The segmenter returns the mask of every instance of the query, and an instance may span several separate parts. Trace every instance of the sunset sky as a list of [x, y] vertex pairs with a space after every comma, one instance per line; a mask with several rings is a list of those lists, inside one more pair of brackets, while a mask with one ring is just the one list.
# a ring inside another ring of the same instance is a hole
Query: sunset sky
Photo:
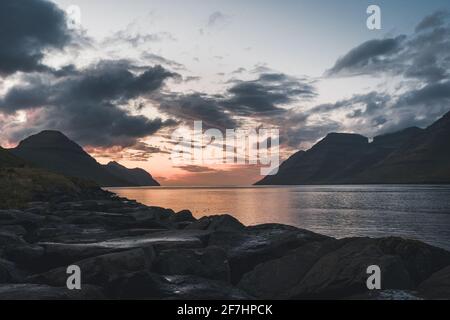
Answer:
[[[251, 184], [261, 178], [259, 165], [213, 165], [197, 164], [175, 165], [169, 157], [175, 142], [170, 135], [175, 129], [188, 130], [197, 119], [203, 121], [204, 129], [279, 128], [282, 160], [301, 148], [306, 149], [330, 132], [356, 132], [371, 137], [411, 126], [427, 126], [450, 109], [450, 4], [448, 0], [414, 1], [348, 1], [203, 0], [132, 0], [128, 1], [102, 0], [26, 0], [22, 1], [2, 0], [0, 6], [0, 145], [12, 148], [25, 137], [46, 129], [59, 130], [81, 145], [101, 163], [115, 160], [128, 167], [146, 168], [162, 185], [234, 185]], [[382, 30], [369, 30], [366, 26], [366, 7], [371, 4], [380, 5], [382, 14]], [[74, 29], [68, 27], [66, 9], [75, 4], [80, 10], [81, 25]]]

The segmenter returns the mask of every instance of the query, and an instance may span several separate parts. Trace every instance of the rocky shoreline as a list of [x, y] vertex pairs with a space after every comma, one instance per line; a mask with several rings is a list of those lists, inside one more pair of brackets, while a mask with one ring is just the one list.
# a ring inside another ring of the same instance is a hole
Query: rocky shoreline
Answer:
[[[108, 194], [97, 196], [98, 200], [64, 199], [48, 202], [34, 202], [20, 210], [0, 210], [0, 299], [400, 299], [450, 299], [450, 252], [418, 241], [396, 238], [348, 238], [339, 240], [286, 225], [270, 224], [246, 227], [233, 217], [226, 215], [206, 217], [196, 220], [187, 209], [176, 214], [173, 210], [147, 206]], [[368, 290], [366, 286], [368, 265], [379, 265], [382, 271], [382, 290]], [[69, 290], [66, 286], [68, 275], [66, 270], [70, 264], [81, 267], [82, 290]]]

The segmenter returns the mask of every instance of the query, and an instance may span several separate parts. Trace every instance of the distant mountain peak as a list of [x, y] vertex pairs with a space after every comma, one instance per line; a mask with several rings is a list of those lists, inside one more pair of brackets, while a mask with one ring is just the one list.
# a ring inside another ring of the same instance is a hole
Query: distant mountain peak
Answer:
[[51, 130], [46, 130], [22, 140], [16, 148], [12, 149], [12, 153], [26, 160], [35, 165], [64, 175], [82, 178], [94, 181], [102, 186], [147, 186], [159, 185], [151, 176], [148, 172], [139, 168], [133, 169], [129, 169], [114, 161], [105, 166], [100, 164], [96, 160], [83, 150], [83, 148], [59, 131]]
[[60, 149], [71, 150], [80, 152], [84, 152], [82, 148], [78, 144], [71, 140], [60, 131], [52, 130], [46, 130], [30, 136], [26, 138], [20, 142], [17, 148], [19, 149], [26, 148], [43, 148]]
[[450, 111], [426, 129], [411, 127], [395, 132], [374, 137], [373, 143], [369, 143], [367, 138], [359, 134], [337, 133], [331, 133], [308, 150], [304, 152], [298, 152], [282, 163], [276, 175], [268, 175], [255, 184], [260, 185], [332, 184], [415, 183], [450, 183]]

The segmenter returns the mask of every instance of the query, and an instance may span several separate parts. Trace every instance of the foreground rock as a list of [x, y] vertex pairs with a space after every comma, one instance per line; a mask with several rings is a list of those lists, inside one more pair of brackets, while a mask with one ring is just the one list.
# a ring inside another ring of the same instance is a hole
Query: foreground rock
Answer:
[[44, 285], [34, 284], [0, 284], [0, 298], [4, 300], [95, 300], [103, 299], [105, 298], [100, 288], [90, 286], [86, 286], [81, 290], [67, 290], [67, 288], [61, 288]]
[[419, 294], [425, 298], [430, 299], [450, 299], [450, 266], [446, 266], [448, 267], [442, 269], [435, 273], [430, 277], [419, 285], [418, 290]]
[[[372, 239], [362, 238], [335, 239], [286, 225], [270, 224], [247, 227], [229, 215], [210, 216], [196, 220], [187, 209], [177, 213], [169, 209], [145, 206], [136, 202], [110, 196], [94, 200], [35, 202], [22, 210], [0, 210], [0, 299], [255, 299], [305, 299], [316, 298], [339, 299], [450, 299], [450, 252], [417, 241], [395, 238]], [[366, 286], [367, 275], [366, 270], [369, 265], [379, 265], [382, 271], [382, 291], [369, 291]], [[66, 290], [67, 266], [73, 264], [81, 268], [82, 290]]]

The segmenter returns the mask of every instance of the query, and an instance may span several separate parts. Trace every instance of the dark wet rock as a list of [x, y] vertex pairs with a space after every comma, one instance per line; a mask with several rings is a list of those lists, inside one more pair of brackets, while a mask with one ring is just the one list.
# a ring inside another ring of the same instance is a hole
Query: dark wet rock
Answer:
[[100, 227], [96, 226], [93, 227], [91, 226], [83, 228], [74, 224], [62, 223], [61, 224], [47, 225], [46, 226], [34, 229], [28, 236], [28, 238], [31, 242], [46, 241], [64, 242], [74, 238], [77, 239], [86, 237], [90, 234], [90, 230], [100, 231], [104, 231], [104, 229]]
[[421, 283], [418, 287], [418, 291], [420, 295], [428, 299], [441, 299], [450, 300], [450, 265], [433, 274], [427, 279]]
[[257, 226], [247, 227], [244, 232], [216, 232], [212, 234], [209, 239], [209, 245], [218, 246], [224, 248], [227, 252], [231, 269], [231, 277], [232, 283], [238, 283], [242, 276], [253, 269], [257, 265], [264, 262], [281, 257], [291, 250], [297, 248], [310, 242], [327, 240], [331, 238], [308, 231], [289, 226], [274, 224], [266, 224]]
[[15, 264], [9, 261], [2, 259], [0, 259], [0, 283], [8, 283], [17, 282], [21, 280], [22, 276], [20, 272]]
[[52, 287], [47, 285], [37, 284], [0, 284], [0, 299], [5, 300], [79, 300], [83, 300], [104, 299], [104, 296], [100, 288], [93, 286], [87, 286], [89, 285], [82, 286], [81, 290], [70, 290], [65, 287]]
[[250, 296], [236, 288], [224, 282], [206, 279], [194, 276], [165, 276], [159, 275], [146, 271], [141, 271], [126, 275], [126, 276], [116, 280], [113, 284], [111, 290], [116, 298], [125, 299], [172, 299], [195, 300], [209, 299], [216, 300], [218, 299], [231, 300], [252, 299]]
[[179, 230], [161, 231], [155, 230], [153, 232], [136, 236], [125, 237], [125, 236], [109, 239], [104, 241], [85, 243], [86, 248], [93, 247], [97, 247], [117, 249], [128, 249], [152, 246], [159, 251], [167, 249], [178, 248], [197, 248], [204, 247], [204, 244], [209, 233], [205, 231], [193, 230]]
[[35, 225], [44, 222], [47, 218], [44, 216], [18, 210], [0, 210], [0, 225]]
[[138, 222], [143, 221], [150, 219], [156, 220], [160, 221], [167, 220], [174, 214], [174, 211], [170, 209], [167, 209], [159, 207], [146, 207], [142, 209], [131, 213], [129, 214], [134, 217]]
[[5, 232], [8, 233], [23, 237], [24, 236], [27, 234], [27, 231], [23, 226], [19, 225], [3, 225], [5, 226], [0, 226], [0, 234]]
[[[148, 247], [112, 253], [107, 254], [75, 262], [74, 264], [80, 267], [82, 275], [82, 283], [105, 286], [115, 279], [119, 278], [125, 274], [137, 271], [150, 269], [155, 258], [154, 248]], [[65, 286], [67, 278], [66, 267], [49, 270], [48, 272], [30, 277], [27, 282], [46, 284], [54, 286]]]
[[[31, 203], [26, 210], [0, 210], [0, 283], [29, 283], [21, 286], [1, 285], [0, 290], [7, 297], [27, 297], [65, 299], [94, 298], [191, 299], [244, 299], [248, 298], [277, 299], [317, 298], [380, 299], [415, 299], [419, 283], [419, 296], [427, 298], [448, 298], [448, 280], [450, 252], [416, 241], [394, 238], [371, 239], [365, 238], [335, 239], [286, 225], [272, 224], [246, 227], [229, 215], [211, 216], [196, 220], [188, 209], [178, 212], [168, 209], [146, 206], [120, 197], [105, 199]], [[67, 277], [66, 269], [71, 263], [81, 267], [83, 288], [95, 285], [102, 288], [82, 293], [65, 289]], [[369, 291], [366, 286], [367, 267], [373, 264], [380, 265], [382, 272], [382, 291]]]
[[22, 238], [22, 237], [11, 232], [7, 231], [0, 231], [0, 246], [15, 245], [20, 245], [26, 243]]
[[449, 265], [450, 265], [450, 252], [443, 249], [432, 246], [419, 241], [399, 238], [397, 237], [390, 237], [386, 238], [378, 239], [378, 244], [381, 250], [386, 254], [397, 255], [401, 257], [415, 285], [417, 285], [429, 277], [433, 273]]
[[324, 255], [340, 247], [342, 244], [335, 240], [328, 240], [326, 241], [310, 243], [293, 250], [281, 258], [272, 260], [259, 264], [251, 271], [245, 274], [239, 283], [238, 287], [256, 297], [262, 299], [287, 299], [291, 298], [292, 291], [300, 282], [306, 274], [319, 259]]
[[417, 292], [409, 290], [400, 290], [390, 289], [388, 290], [370, 290], [365, 293], [348, 297], [341, 297], [341, 299], [352, 300], [424, 300], [418, 296]]
[[170, 221], [174, 223], [189, 222], [195, 222], [196, 220], [193, 216], [190, 210], [183, 210], [173, 214], [169, 217]]
[[397, 255], [393, 255], [387, 254], [380, 249], [376, 240], [364, 238], [338, 240], [344, 244], [337, 249], [325, 255], [316, 262], [299, 283], [292, 287], [286, 294], [292, 298], [302, 298], [307, 297], [330, 298], [367, 292], [366, 281], [368, 277], [367, 272], [367, 268], [371, 265], [376, 265], [380, 267], [382, 275], [381, 284], [383, 289], [409, 289], [413, 288], [414, 284], [402, 259]]
[[186, 229], [192, 229], [216, 231], [233, 232], [239, 232], [245, 230], [245, 226], [241, 223], [235, 218], [229, 215], [219, 215], [213, 216], [203, 217], [195, 222], [186, 227]]
[[118, 228], [126, 228], [131, 224], [135, 223], [135, 219], [131, 216], [123, 214], [110, 213], [102, 212], [90, 212], [82, 213], [78, 212], [72, 215], [64, 217], [64, 220], [66, 223], [80, 225], [93, 225], [108, 226]]
[[40, 271], [44, 268], [42, 265], [46, 261], [43, 261], [44, 254], [44, 250], [41, 246], [32, 244], [25, 244], [11, 245], [4, 247], [2, 255], [4, 257], [8, 260], [13, 262], [23, 269], [31, 271]]
[[210, 279], [219, 280], [230, 282], [230, 269], [228, 263], [226, 254], [224, 250], [218, 247], [209, 247], [202, 249], [173, 249], [160, 252], [155, 262], [154, 269], [157, 273], [168, 275], [194, 275]]
[[43, 265], [42, 269], [46, 270], [69, 265], [75, 262], [89, 258], [123, 250], [124, 249], [108, 248], [109, 247], [94, 246], [87, 244], [44, 243], [40, 243], [40, 245], [44, 250], [41, 265]]
[[109, 200], [95, 200], [75, 201], [61, 202], [53, 205], [53, 210], [69, 210], [90, 211], [104, 211], [113, 210], [117, 208], [121, 208], [125, 205], [123, 202], [113, 199]]

